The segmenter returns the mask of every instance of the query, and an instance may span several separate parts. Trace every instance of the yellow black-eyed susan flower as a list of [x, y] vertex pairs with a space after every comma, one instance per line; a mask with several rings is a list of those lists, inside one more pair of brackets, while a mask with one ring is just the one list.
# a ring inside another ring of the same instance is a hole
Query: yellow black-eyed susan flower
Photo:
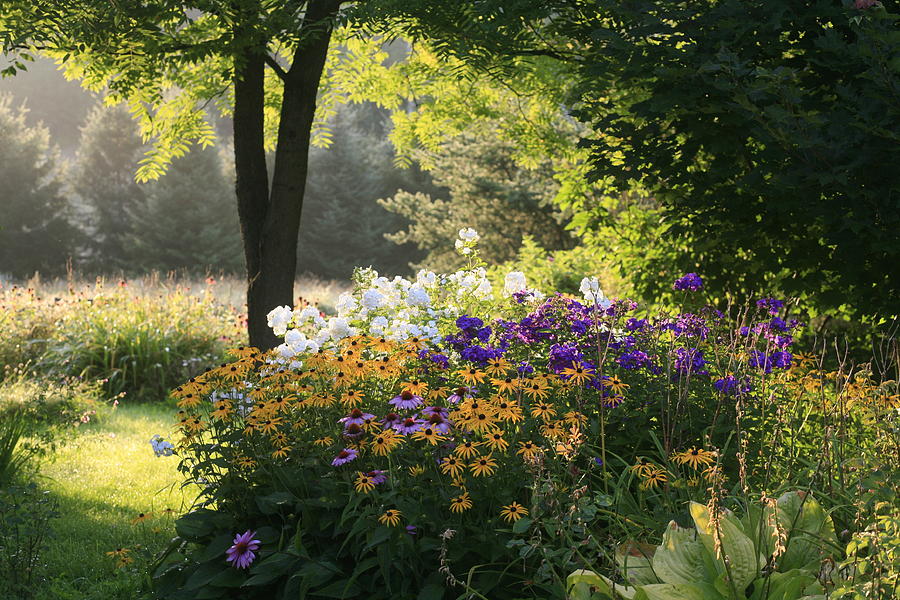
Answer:
[[387, 509], [380, 517], [379, 515], [378, 521], [382, 524], [388, 526], [395, 526], [399, 525], [402, 514], [402, 512], [396, 509]]
[[528, 510], [523, 506], [515, 502], [514, 502], [509, 505], [503, 506], [500, 514], [505, 521], [512, 523], [528, 515]]

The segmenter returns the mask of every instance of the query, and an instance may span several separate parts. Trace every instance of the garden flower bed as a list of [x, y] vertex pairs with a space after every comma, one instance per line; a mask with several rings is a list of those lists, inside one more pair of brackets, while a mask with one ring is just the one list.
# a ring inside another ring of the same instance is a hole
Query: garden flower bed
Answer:
[[[530, 290], [522, 273], [509, 273], [502, 291], [493, 290], [477, 253], [477, 233], [462, 229], [456, 249], [469, 260], [465, 269], [444, 276], [422, 270], [414, 280], [380, 277], [371, 270], [357, 270], [354, 290], [338, 299], [336, 315], [326, 316], [313, 306], [278, 307], [269, 314], [269, 324], [285, 343], [267, 354], [245, 346], [232, 350], [234, 360], [198, 375], [172, 392], [178, 403], [177, 434], [170, 442], [154, 437], [157, 454], [177, 454], [185, 479], [204, 488], [195, 508], [176, 521], [177, 537], [154, 571], [157, 592], [165, 598], [564, 598], [575, 583], [566, 579], [575, 569], [595, 569], [620, 582], [611, 548], [628, 539], [656, 538], [669, 520], [690, 524], [689, 501], [699, 502], [715, 524], [726, 507], [766, 506], [773, 491], [785, 489], [832, 490], [833, 498], [817, 496], [841, 531], [897, 482], [884, 451], [897, 441], [877, 420], [896, 420], [896, 383], [875, 383], [868, 371], [825, 373], [813, 357], [791, 353], [798, 321], [787, 316], [784, 302], [764, 297], [736, 318], [702, 304], [702, 277], [691, 272], [672, 284], [685, 295], [683, 312], [644, 316], [634, 301], [605, 298], [596, 279], [584, 278], [579, 298]], [[838, 563], [846, 555], [836, 539], [806, 544], [808, 564]], [[881, 474], [858, 494], [850, 480], [880, 467]], [[846, 582], [853, 573], [847, 568], [821, 579], [820, 588]]]

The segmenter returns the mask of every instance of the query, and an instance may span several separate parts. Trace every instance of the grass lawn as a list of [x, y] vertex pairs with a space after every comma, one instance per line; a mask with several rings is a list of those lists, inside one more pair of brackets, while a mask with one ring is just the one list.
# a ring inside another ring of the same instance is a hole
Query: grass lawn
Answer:
[[[53, 521], [55, 536], [45, 554], [47, 582], [35, 593], [38, 600], [135, 600], [147, 592], [147, 581], [142, 568], [174, 536], [173, 519], [193, 498], [192, 493], [182, 493], [178, 486], [177, 457], [156, 458], [148, 441], [156, 433], [167, 436], [171, 430], [173, 409], [166, 405], [121, 405], [87, 426], [78, 437], [60, 450], [53, 461], [44, 466], [39, 484], [50, 491], [59, 503], [60, 518]], [[115, 559], [105, 553], [127, 547], [133, 563], [118, 568]], [[151, 515], [146, 521], [132, 522], [142, 513]], [[174, 509], [175, 514], [166, 513], [167, 508]]]

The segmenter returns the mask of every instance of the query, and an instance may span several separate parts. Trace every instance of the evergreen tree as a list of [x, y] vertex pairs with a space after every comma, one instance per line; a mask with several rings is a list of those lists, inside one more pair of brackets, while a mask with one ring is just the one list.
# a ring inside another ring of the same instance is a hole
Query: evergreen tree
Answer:
[[387, 137], [388, 115], [372, 105], [345, 105], [340, 108], [332, 120], [332, 144], [327, 148], [316, 148], [311, 151], [303, 218], [298, 250], [299, 262], [307, 271], [326, 278], [349, 278], [355, 265], [369, 265], [383, 273], [398, 274], [408, 271], [408, 262], [423, 257], [411, 243], [398, 247], [386, 239], [385, 234], [408, 225], [408, 219], [379, 206], [378, 199], [404, 189], [434, 189], [429, 177], [417, 169], [401, 169], [393, 164], [394, 151]]
[[70, 222], [71, 206], [62, 191], [57, 149], [50, 147], [48, 130], [41, 125], [27, 126], [25, 107], [13, 108], [10, 96], [0, 96], [0, 271], [19, 277], [29, 276], [35, 272], [50, 274], [63, 272], [67, 260], [74, 254], [79, 232]]
[[234, 272], [239, 271], [243, 265], [239, 227], [235, 207], [234, 189], [223, 171], [222, 161], [214, 147], [194, 147], [184, 156], [175, 159], [166, 174], [158, 180], [144, 186], [145, 201], [130, 208], [128, 215], [129, 234], [126, 239], [125, 255], [131, 269], [183, 270], [200, 274], [208, 270]]
[[566, 215], [553, 206], [553, 201], [559, 187], [553, 177], [551, 166], [546, 161], [534, 169], [525, 169], [515, 160], [515, 149], [512, 144], [496, 135], [490, 122], [471, 126], [467, 131], [443, 144], [438, 152], [427, 156], [427, 163], [435, 184], [446, 189], [438, 193], [402, 191], [378, 202], [387, 209], [409, 220], [408, 229], [388, 235], [389, 239], [399, 244], [413, 243], [428, 254], [421, 264], [435, 270], [453, 270], [464, 262], [455, 252], [454, 243], [460, 228], [473, 227], [481, 236], [479, 247], [483, 257], [490, 262], [504, 262], [515, 258], [525, 236], [531, 236], [538, 245], [548, 250], [571, 248], [576, 240], [565, 230]]
[[90, 112], [81, 132], [81, 138], [71, 182], [73, 189], [85, 205], [87, 216], [85, 228], [91, 237], [88, 265], [105, 269], [128, 269], [128, 241], [134, 232], [129, 215], [145, 201], [144, 190], [135, 181], [135, 172], [144, 149], [137, 125], [123, 104], [110, 107], [99, 104]]

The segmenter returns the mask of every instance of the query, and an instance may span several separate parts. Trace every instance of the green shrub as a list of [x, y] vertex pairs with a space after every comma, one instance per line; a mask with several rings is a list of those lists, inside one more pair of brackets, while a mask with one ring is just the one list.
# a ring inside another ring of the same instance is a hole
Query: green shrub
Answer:
[[41, 554], [52, 534], [49, 521], [59, 516], [56, 502], [50, 498], [47, 492], [40, 491], [33, 483], [23, 486], [11, 486], [0, 489], [0, 591], [13, 595], [7, 597], [18, 598], [24, 600], [33, 596], [42, 569]]

